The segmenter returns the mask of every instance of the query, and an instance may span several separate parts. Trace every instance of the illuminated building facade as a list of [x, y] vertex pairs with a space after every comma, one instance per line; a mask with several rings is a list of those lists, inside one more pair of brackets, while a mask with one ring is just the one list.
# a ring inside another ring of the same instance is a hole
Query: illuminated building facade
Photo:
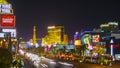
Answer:
[[74, 37], [74, 47], [76, 47], [76, 48], [81, 46], [81, 41], [79, 36], [79, 32], [75, 32]]
[[64, 27], [62, 26], [49, 26], [47, 30], [48, 32], [46, 36], [42, 39], [42, 45], [47, 45], [60, 44], [67, 44], [68, 42], [68, 37], [64, 32]]
[[118, 22], [109, 22], [106, 24], [102, 24], [100, 25], [101, 31], [102, 32], [117, 32], [119, 29]]
[[90, 56], [91, 50], [92, 52], [92, 53], [107, 54], [111, 54], [113, 56], [116, 54], [120, 53], [120, 41], [119, 43], [120, 39], [120, 34], [119, 27], [117, 22], [108, 22], [108, 24], [101, 24], [100, 27], [100, 31], [99, 29], [95, 30], [95, 29], [92, 31], [86, 31], [82, 32], [82, 34], [80, 38], [81, 38], [82, 45], [83, 47], [86, 43], [87, 45], [86, 44], [87, 48], [87, 50], [86, 48], [85, 53], [86, 56]]
[[104, 36], [103, 33], [96, 32], [90, 31], [84, 31], [81, 36], [80, 39], [81, 37], [81, 41], [82, 45], [80, 46], [85, 47], [84, 54], [84, 56], [91, 56], [92, 53], [92, 55], [99, 54], [105, 54], [106, 52], [106, 45], [105, 41], [102, 41], [102, 36]]
[[[17, 43], [17, 31], [15, 25], [15, 17], [12, 7], [12, 5], [5, 0], [0, 0], [0, 47], [4, 47], [10, 49], [11, 51], [13, 46], [11, 45], [16, 45]], [[13, 47], [16, 48], [16, 47], [17, 46]]]
[[[120, 34], [118, 22], [108, 22], [108, 24], [101, 24], [100, 27], [102, 34], [103, 32], [102, 41], [105, 41], [106, 43], [106, 51], [107, 49], [106, 53], [111, 54], [113, 56], [116, 54], [120, 53], [120, 49], [119, 51], [120, 45], [120, 41], [119, 43], [120, 39]], [[111, 39], [113, 41], [111, 44]]]

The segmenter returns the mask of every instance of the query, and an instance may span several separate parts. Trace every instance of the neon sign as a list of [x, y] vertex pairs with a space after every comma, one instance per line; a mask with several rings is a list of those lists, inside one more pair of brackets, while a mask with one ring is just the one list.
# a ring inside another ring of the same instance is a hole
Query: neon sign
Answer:
[[2, 32], [10, 32], [11, 36], [12, 37], [16, 37], [17, 36], [16, 29], [2, 29]]
[[1, 15], [1, 21], [0, 26], [3, 27], [14, 27], [15, 25], [15, 16], [13, 15]]
[[93, 35], [92, 38], [92, 42], [100, 42], [100, 35]]
[[11, 6], [11, 4], [0, 4], [0, 14], [13, 14], [13, 10]]

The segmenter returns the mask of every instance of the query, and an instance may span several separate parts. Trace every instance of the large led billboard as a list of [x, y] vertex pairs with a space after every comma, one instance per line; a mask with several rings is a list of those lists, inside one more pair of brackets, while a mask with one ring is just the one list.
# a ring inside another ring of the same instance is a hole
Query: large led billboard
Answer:
[[16, 37], [17, 36], [16, 29], [2, 29], [2, 32], [10, 32], [11, 36], [12, 37]]
[[92, 35], [92, 42], [96, 42], [94, 43], [99, 42], [100, 42], [100, 35]]
[[2, 28], [7, 27], [15, 27], [15, 16], [13, 15], [1, 15], [0, 18], [0, 27], [4, 27]]
[[11, 4], [0, 4], [0, 14], [13, 14], [13, 10]]

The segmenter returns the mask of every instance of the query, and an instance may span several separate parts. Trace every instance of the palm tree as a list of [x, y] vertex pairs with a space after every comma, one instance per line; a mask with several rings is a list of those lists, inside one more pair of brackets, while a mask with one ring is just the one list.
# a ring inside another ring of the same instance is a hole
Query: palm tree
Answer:
[[3, 48], [0, 48], [0, 66], [2, 66], [2, 68], [7, 68], [11, 67], [13, 59], [12, 57], [12, 53], [7, 49]]

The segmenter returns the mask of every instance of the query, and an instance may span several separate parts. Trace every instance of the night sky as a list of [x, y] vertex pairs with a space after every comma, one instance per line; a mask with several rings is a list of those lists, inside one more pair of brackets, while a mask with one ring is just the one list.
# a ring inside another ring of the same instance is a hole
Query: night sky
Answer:
[[91, 30], [94, 28], [99, 28], [99, 25], [102, 24], [107, 23], [111, 21], [120, 22], [120, 3], [115, 0], [87, 0], [89, 1], [85, 0], [8, 0], [9, 3], [11, 3], [14, 11], [14, 15], [16, 16], [16, 27], [18, 32], [18, 36], [21, 37], [25, 38], [27, 40], [31, 38], [32, 36], [33, 30], [33, 26], [36, 25], [37, 27], [37, 37], [40, 38], [44, 37], [46, 35], [47, 31], [47, 27], [53, 25], [61, 25], [65, 27], [65, 33], [68, 34], [70, 40], [71, 39], [72, 39], [75, 32], [78, 31], [80, 32], [82, 30]]

